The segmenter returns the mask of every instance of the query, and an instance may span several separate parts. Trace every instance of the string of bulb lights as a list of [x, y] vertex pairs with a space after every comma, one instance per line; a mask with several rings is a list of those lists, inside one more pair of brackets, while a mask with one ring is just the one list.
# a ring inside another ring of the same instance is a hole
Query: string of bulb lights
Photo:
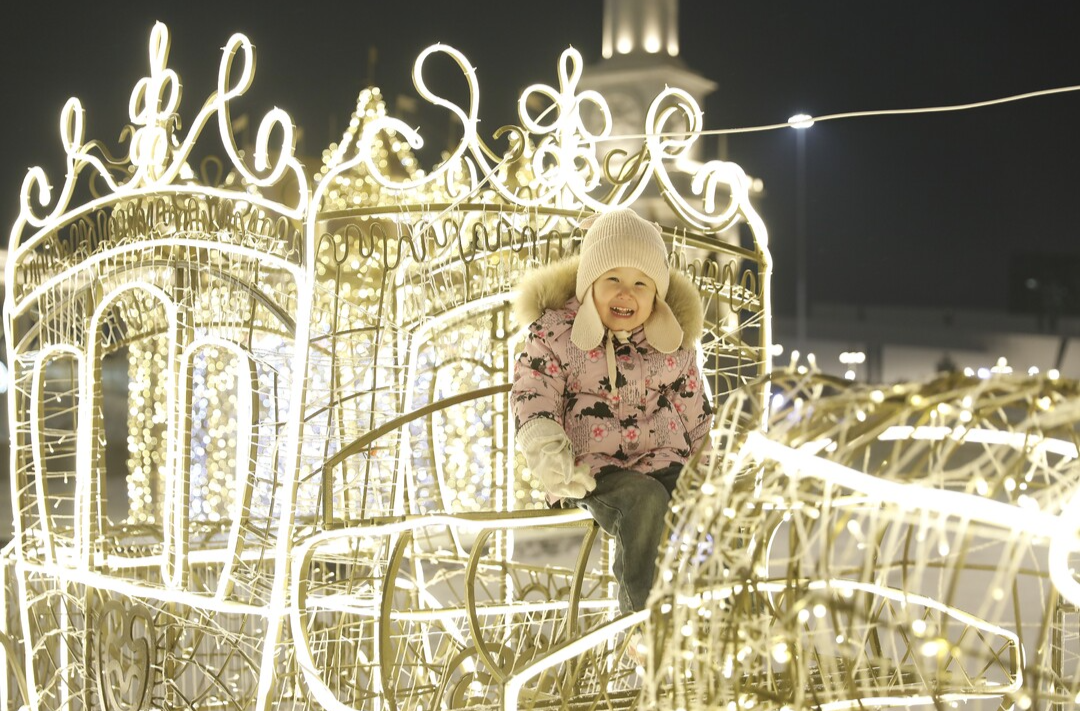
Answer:
[[902, 109], [884, 109], [834, 113], [817, 116], [802, 116], [796, 121], [794, 117], [785, 122], [743, 127], [676, 132], [624, 134], [601, 136], [596, 137], [596, 141], [616, 141], [633, 139], [686, 137], [690, 135], [703, 136], [731, 135], [772, 131], [798, 127], [796, 123], [807, 125], [845, 119], [889, 116], [946, 113], [979, 109], [1054, 95], [1080, 91], [1080, 85], [1068, 86], [1022, 93], [999, 98], [960, 104]]

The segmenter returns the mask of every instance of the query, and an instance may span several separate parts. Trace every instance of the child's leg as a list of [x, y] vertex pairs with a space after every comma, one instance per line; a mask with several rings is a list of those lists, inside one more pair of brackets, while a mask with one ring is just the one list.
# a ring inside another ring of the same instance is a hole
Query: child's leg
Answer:
[[616, 538], [616, 546], [613, 572], [619, 584], [620, 610], [625, 613], [644, 609], [655, 575], [655, 563], [670, 497], [667, 486], [652, 475], [629, 470], [618, 470], [598, 476], [596, 490], [574, 503], [588, 511], [604, 530]]
[[685, 465], [676, 464], [654, 472], [651, 475], [663, 484], [670, 497], [673, 496], [679, 478]]

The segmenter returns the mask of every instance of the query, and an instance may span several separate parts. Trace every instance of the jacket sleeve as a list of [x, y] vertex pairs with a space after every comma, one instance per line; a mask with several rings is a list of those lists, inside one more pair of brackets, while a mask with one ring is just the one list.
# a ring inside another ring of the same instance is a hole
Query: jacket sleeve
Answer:
[[696, 453], [700, 450], [708, 435], [712, 422], [713, 407], [706, 396], [706, 390], [695, 361], [695, 356], [693, 352], [689, 352], [678, 395], [682, 406], [678, 409], [682, 417], [690, 440], [691, 452]]
[[564, 366], [549, 343], [551, 333], [539, 320], [530, 326], [523, 350], [518, 356], [515, 365], [513, 383], [511, 390], [511, 406], [515, 417], [516, 427], [520, 430], [525, 423], [537, 418], [550, 418], [563, 427], [563, 419], [566, 378]]

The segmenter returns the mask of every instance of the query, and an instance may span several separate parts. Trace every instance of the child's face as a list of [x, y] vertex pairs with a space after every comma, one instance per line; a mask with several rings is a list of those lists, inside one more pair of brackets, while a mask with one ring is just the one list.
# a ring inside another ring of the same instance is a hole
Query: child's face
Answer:
[[640, 270], [630, 267], [617, 267], [603, 273], [593, 284], [593, 300], [604, 326], [612, 330], [632, 331], [645, 323], [653, 311], [656, 289], [654, 281]]

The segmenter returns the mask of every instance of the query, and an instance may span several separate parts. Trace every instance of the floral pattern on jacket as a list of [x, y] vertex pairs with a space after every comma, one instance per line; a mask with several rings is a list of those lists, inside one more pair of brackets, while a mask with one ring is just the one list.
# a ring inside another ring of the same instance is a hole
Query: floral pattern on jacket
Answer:
[[604, 344], [585, 352], [571, 342], [570, 334], [579, 303], [572, 297], [563, 308], [547, 310], [530, 326], [523, 352], [517, 357], [512, 392], [512, 405], [518, 428], [534, 418], [550, 418], [562, 426], [572, 443], [576, 462], [589, 466], [594, 475], [615, 468], [648, 472], [686, 461], [700, 448], [709, 431], [712, 411], [697, 367], [695, 351], [685, 347], [665, 355], [649, 345], [641, 327], [634, 331], [625, 344], [615, 340], [616, 383], [610, 387]]

